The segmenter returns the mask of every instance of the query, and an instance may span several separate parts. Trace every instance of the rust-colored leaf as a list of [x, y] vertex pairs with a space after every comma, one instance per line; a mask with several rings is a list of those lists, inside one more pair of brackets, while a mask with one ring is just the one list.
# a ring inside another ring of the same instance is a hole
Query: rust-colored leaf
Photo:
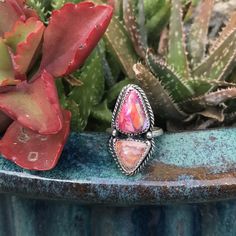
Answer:
[[229, 100], [232, 99], [236, 98], [236, 87], [232, 87], [232, 88], [221, 89], [214, 92], [211, 92], [198, 97], [193, 98], [190, 102], [192, 102], [192, 101], [199, 104], [199, 105], [204, 107], [211, 106], [216, 106]]

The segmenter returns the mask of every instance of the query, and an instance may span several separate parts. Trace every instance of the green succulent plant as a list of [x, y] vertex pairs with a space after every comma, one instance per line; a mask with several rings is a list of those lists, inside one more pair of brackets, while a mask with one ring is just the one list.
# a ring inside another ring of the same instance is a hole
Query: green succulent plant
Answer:
[[[61, 101], [64, 107], [72, 111], [72, 129], [78, 131], [86, 129], [93, 130], [104, 130], [110, 123], [112, 110], [116, 99], [122, 87], [130, 83], [137, 83], [144, 89], [150, 101], [155, 114], [160, 122], [169, 130], [206, 128], [212, 126], [229, 124], [236, 120], [236, 77], [231, 72], [235, 67], [236, 33], [236, 13], [232, 14], [231, 18], [217, 38], [212, 42], [208, 40], [209, 24], [213, 9], [214, 1], [194, 0], [196, 1], [178, 0], [174, 1], [168, 0], [109, 0], [116, 7], [115, 14], [104, 36], [104, 43], [100, 43], [83, 67], [81, 71], [76, 72], [69, 76], [61, 78], [57, 83]], [[39, 11], [40, 15], [46, 23], [51, 10], [59, 8], [68, 0], [54, 1], [46, 1], [39, 4], [37, 0], [28, 0], [28, 4]], [[107, 0], [93, 0], [97, 3], [105, 3]], [[80, 0], [73, 0], [74, 3]]]
[[[186, 34], [187, 27], [184, 26], [186, 19], [189, 15], [188, 10], [193, 8], [189, 5], [183, 4], [180, 0], [166, 1], [166, 6], [170, 5], [170, 15], [169, 24], [163, 25], [161, 34], [159, 36], [159, 43], [158, 48], [148, 48], [143, 32], [145, 25], [140, 25], [139, 20], [141, 14], [144, 19], [142, 3], [147, 8], [147, 1], [141, 1], [123, 0], [123, 18], [125, 27], [120, 24], [118, 20], [113, 18], [111, 25], [106, 33], [105, 38], [113, 38], [110, 43], [125, 73], [134, 83], [138, 83], [145, 91], [152, 105], [154, 112], [159, 119], [165, 122], [168, 130], [177, 129], [190, 129], [206, 128], [212, 126], [224, 124], [235, 120], [236, 116], [235, 104], [236, 96], [236, 86], [234, 76], [229, 76], [235, 67], [236, 53], [236, 13], [232, 14], [228, 22], [219, 35], [212, 43], [208, 40], [209, 24], [214, 4], [213, 0], [199, 2], [197, 9], [190, 28]], [[112, 24], [116, 32], [112, 32], [109, 30]], [[186, 11], [183, 17], [183, 8]], [[152, 33], [147, 35], [152, 38]], [[148, 22], [146, 15], [146, 27]], [[119, 43], [113, 44], [119, 39]], [[140, 58], [140, 62], [137, 63], [138, 58]], [[126, 36], [122, 35], [123, 30]]]

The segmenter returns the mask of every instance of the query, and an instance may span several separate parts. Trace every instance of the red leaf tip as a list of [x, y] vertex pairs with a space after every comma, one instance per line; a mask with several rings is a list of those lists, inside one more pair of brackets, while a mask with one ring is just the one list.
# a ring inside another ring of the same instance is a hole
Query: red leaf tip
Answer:
[[96, 5], [91, 2], [84, 2], [76, 4], [67, 3], [59, 10], [53, 12], [48, 26], [44, 33], [43, 56], [40, 70], [45, 69], [55, 77], [67, 75], [75, 70], [84, 63], [85, 60], [96, 45], [104, 33], [111, 19], [113, 11], [113, 7], [106, 5]]

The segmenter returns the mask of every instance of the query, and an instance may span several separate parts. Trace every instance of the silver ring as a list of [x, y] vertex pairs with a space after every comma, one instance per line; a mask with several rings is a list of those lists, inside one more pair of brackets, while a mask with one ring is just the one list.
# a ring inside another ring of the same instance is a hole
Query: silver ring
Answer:
[[[146, 138], [153, 138], [163, 135], [164, 132], [162, 128], [156, 127], [154, 127], [153, 130], [146, 133], [146, 136], [150, 136], [148, 137]], [[114, 137], [118, 136], [117, 135], [117, 131], [116, 129], [108, 128], [107, 127], [106, 132], [110, 134]]]
[[154, 117], [152, 109], [148, 100], [143, 90], [137, 85], [130, 84], [124, 87], [120, 93], [113, 112], [111, 129], [106, 130], [112, 134], [109, 143], [109, 148], [111, 153], [122, 172], [127, 175], [133, 175], [141, 170], [151, 156], [153, 152], [155, 144], [154, 141], [154, 137], [157, 137], [163, 134], [163, 130], [160, 128], [154, 127]]

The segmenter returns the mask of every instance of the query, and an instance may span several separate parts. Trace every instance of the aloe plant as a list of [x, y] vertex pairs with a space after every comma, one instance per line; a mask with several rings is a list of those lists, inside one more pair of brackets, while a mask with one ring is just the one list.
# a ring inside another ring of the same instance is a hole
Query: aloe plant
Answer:
[[[69, 134], [70, 120], [70, 112], [62, 109], [57, 93], [57, 88], [55, 84], [55, 78], [64, 77], [68, 76], [80, 67], [97, 44], [104, 33], [108, 25], [112, 15], [112, 8], [104, 5], [95, 5], [90, 2], [84, 2], [76, 4], [69, 3], [64, 5], [60, 9], [52, 11], [49, 21], [45, 19], [46, 25], [40, 18], [35, 9], [28, 8], [23, 0], [6, 0], [0, 2], [0, 110], [1, 120], [6, 126], [9, 121], [8, 117], [14, 120], [8, 128], [0, 142], [0, 151], [1, 155], [22, 167], [27, 169], [40, 170], [48, 170], [54, 167], [57, 162], [67, 138]], [[37, 10], [45, 10], [39, 4]]]
[[[138, 83], [145, 91], [149, 98], [156, 116], [167, 124], [167, 129], [206, 128], [210, 126], [217, 125], [226, 124], [229, 119], [235, 118], [235, 110], [236, 86], [235, 81], [231, 80], [229, 76], [235, 66], [236, 52], [236, 12], [232, 14], [228, 22], [214, 42], [210, 43], [207, 37], [209, 29], [209, 24], [214, 4], [214, 0], [204, 1], [199, 1], [198, 8], [192, 21], [191, 26], [186, 35], [185, 21], [188, 21], [183, 15], [183, 8], [187, 9], [181, 0], [172, 0], [166, 4], [170, 4], [170, 13], [169, 24], [165, 27], [160, 35], [159, 48], [150, 48], [142, 35], [143, 26], [138, 23], [138, 19], [137, 10], [140, 6], [131, 0], [123, 0], [123, 17], [126, 31], [129, 37], [126, 43], [123, 39], [123, 48], [129, 48], [131, 44], [136, 53], [131, 56], [140, 58], [140, 62], [133, 63], [129, 63], [128, 68], [132, 67], [135, 74], [134, 78], [129, 70], [123, 69], [124, 73], [132, 79], [134, 83]], [[185, 16], [189, 18], [191, 13], [185, 12]], [[148, 7], [149, 5], [144, 0], [144, 6]], [[118, 32], [112, 36], [118, 38]], [[118, 60], [122, 63], [123, 57]], [[194, 9], [190, 6], [189, 11]], [[138, 1], [139, 5], [143, 1]]]

